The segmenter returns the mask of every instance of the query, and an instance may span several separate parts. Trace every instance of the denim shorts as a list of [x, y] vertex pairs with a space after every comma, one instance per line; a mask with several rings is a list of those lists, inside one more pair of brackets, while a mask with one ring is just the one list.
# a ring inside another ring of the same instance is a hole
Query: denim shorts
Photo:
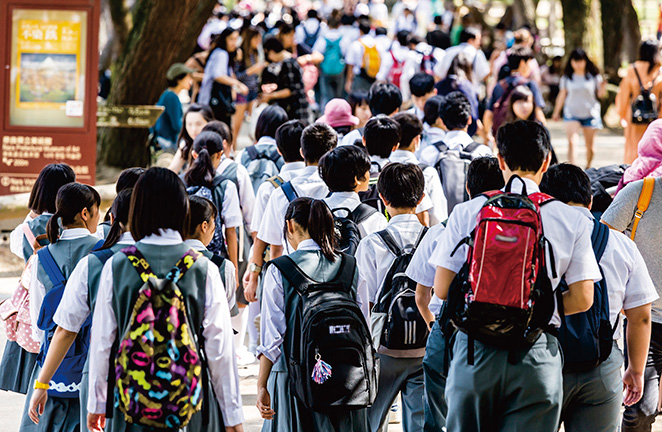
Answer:
[[237, 94], [236, 97], [236, 103], [239, 104], [244, 104], [249, 103], [257, 99], [258, 93], [257, 91], [250, 91], [248, 95]]
[[594, 118], [587, 118], [579, 119], [581, 118], [568, 117], [564, 115], [563, 119], [565, 122], [574, 121], [579, 122], [583, 128], [602, 129], [603, 127], [602, 121], [600, 117]]

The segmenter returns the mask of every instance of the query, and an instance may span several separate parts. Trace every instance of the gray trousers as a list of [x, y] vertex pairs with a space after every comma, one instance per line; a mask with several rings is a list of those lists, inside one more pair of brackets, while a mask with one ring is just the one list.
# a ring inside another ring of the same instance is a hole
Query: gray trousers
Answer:
[[425, 383], [424, 414], [425, 421], [424, 428], [424, 432], [437, 432], [442, 430], [445, 426], [448, 409], [445, 397], [446, 378], [445, 367], [445, 337], [440, 328], [436, 320], [431, 329], [427, 342], [425, 355], [423, 361], [424, 379]]
[[375, 432], [382, 430], [390, 409], [398, 393], [402, 392], [402, 423], [404, 432], [417, 432], [423, 430], [424, 416], [423, 404], [424, 392], [424, 386], [422, 358], [396, 358], [381, 354], [377, 354], [380, 362], [378, 390], [375, 402], [368, 410], [369, 430]]
[[474, 365], [469, 365], [467, 359], [468, 339], [466, 333], [456, 332], [445, 395], [448, 405], [448, 415], [446, 424], [448, 432], [466, 432], [517, 431], [556, 432], [561, 412], [563, 378], [562, 377], [562, 358], [560, 345], [555, 336], [544, 333], [530, 349], [514, 352], [513, 365], [509, 361], [509, 351], [485, 345], [478, 341], [474, 342]]
[[615, 432], [619, 430], [619, 423], [623, 398], [621, 368], [624, 356], [614, 341], [610, 357], [598, 367], [586, 372], [563, 374], [563, 384], [564, 392], [561, 418], [566, 432]]

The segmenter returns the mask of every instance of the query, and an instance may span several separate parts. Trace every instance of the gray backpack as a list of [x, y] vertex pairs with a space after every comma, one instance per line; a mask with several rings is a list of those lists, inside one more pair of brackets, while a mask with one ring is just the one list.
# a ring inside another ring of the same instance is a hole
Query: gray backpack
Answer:
[[482, 144], [474, 142], [462, 148], [451, 149], [442, 141], [432, 144], [440, 153], [437, 161], [435, 167], [439, 175], [447, 202], [449, 215], [457, 204], [470, 200], [465, 186], [468, 168], [472, 160], [480, 156], [476, 151]]

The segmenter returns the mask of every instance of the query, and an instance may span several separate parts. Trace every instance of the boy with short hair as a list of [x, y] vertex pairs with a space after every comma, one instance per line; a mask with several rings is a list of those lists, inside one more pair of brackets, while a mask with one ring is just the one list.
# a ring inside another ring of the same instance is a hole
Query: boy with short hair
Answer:
[[443, 141], [446, 135], [445, 126], [439, 115], [439, 109], [445, 97], [438, 95], [434, 95], [427, 100], [423, 109], [423, 121], [424, 131], [422, 137], [421, 144], [416, 154], [419, 159], [423, 150], [432, 144]]
[[[445, 427], [447, 408], [445, 397], [446, 371], [445, 356], [446, 346], [445, 337], [437, 320], [443, 301], [436, 296], [432, 295], [436, 267], [429, 263], [429, 259], [439, 243], [445, 229], [445, 223], [441, 223], [431, 228], [419, 245], [405, 274], [417, 283], [416, 292], [416, 301], [419, 311], [430, 328], [423, 365], [425, 385], [424, 409], [425, 413], [424, 432], [435, 432], [441, 430]], [[466, 186], [470, 197], [475, 197], [484, 192], [501, 189], [504, 185], [503, 176], [496, 158], [492, 157], [480, 157], [472, 161], [468, 169]]]
[[[447, 429], [451, 431], [484, 430], [509, 431], [530, 429], [534, 424], [537, 431], [556, 432], [562, 401], [562, 358], [558, 341], [552, 333], [561, 324], [559, 314], [554, 303], [552, 317], [535, 342], [523, 349], [496, 347], [474, 338], [480, 334], [473, 333], [471, 338], [463, 331], [456, 332], [445, 395], [448, 405]], [[570, 288], [562, 294], [563, 309], [567, 315], [587, 311], [593, 302], [593, 284], [602, 278], [592, 250], [590, 235], [584, 216], [558, 201], [551, 201], [541, 207], [540, 212], [545, 237], [550, 243], [544, 254], [548, 278], [552, 289], [556, 289], [563, 276]], [[497, 138], [499, 164], [505, 180], [512, 181], [510, 190], [515, 193], [532, 194], [539, 191], [538, 185], [549, 166], [551, 156], [549, 138], [544, 127], [535, 122], [522, 121], [504, 125], [499, 131]], [[479, 197], [456, 206], [448, 221], [446, 230], [430, 260], [437, 267], [434, 285], [435, 295], [446, 300], [456, 275], [465, 264], [468, 251], [466, 244], [460, 244], [466, 237], [470, 238], [477, 222], [477, 216], [486, 202], [487, 197]], [[553, 271], [550, 250], [553, 251], [555, 272]], [[485, 271], [499, 271], [487, 267]], [[453, 285], [453, 290], [461, 288], [457, 285]]]
[[[651, 335], [651, 305], [658, 297], [644, 260], [635, 243], [622, 233], [611, 230], [602, 256], [599, 263], [604, 275], [609, 301], [609, 314], [610, 326], [615, 329], [613, 336], [614, 341], [610, 356], [599, 365], [589, 370], [563, 373], [563, 406], [561, 417], [565, 430], [569, 432], [614, 431], [618, 430], [622, 404], [631, 405], [637, 402], [642, 395], [644, 374]], [[585, 222], [591, 230], [596, 222], [590, 211], [592, 200], [591, 182], [585, 172], [579, 167], [564, 163], [550, 168], [543, 178], [540, 189], [576, 209], [585, 217]], [[617, 323], [622, 309], [627, 319], [626, 336], [627, 367], [622, 378], [623, 354], [617, 344], [621, 331]], [[626, 392], [623, 398], [623, 388]]]
[[415, 154], [419, 147], [423, 130], [423, 124], [415, 114], [409, 112], [405, 112], [394, 115], [393, 119], [399, 123], [402, 132], [400, 142], [398, 148], [391, 153], [390, 162], [409, 163], [417, 165], [422, 169], [425, 179], [425, 195], [429, 197], [432, 203], [432, 208], [428, 210], [430, 217], [430, 227], [438, 224], [445, 220], [448, 216], [446, 199], [438, 173], [434, 167], [420, 163]]
[[415, 73], [409, 81], [409, 89], [411, 93], [411, 99], [413, 103], [413, 107], [408, 111], [413, 113], [422, 121], [424, 118], [424, 107], [426, 103], [432, 96], [436, 95], [437, 91], [435, 87], [435, 81], [433, 76], [424, 72]]
[[[375, 117], [380, 115], [391, 116], [398, 112], [403, 100], [401, 92], [395, 85], [388, 83], [376, 83], [370, 87], [367, 99], [369, 107], [373, 116]], [[356, 140], [360, 140], [362, 137], [361, 131], [356, 129], [344, 136], [342, 141], [342, 145], [350, 145], [354, 144]]]
[[[387, 276], [396, 257], [384, 238], [388, 236], [402, 249], [415, 245], [423, 233], [424, 228], [416, 217], [416, 208], [422, 200], [424, 192], [424, 176], [419, 167], [411, 164], [391, 163], [385, 167], [380, 176], [378, 184], [380, 195], [391, 217], [385, 232], [375, 233], [363, 239], [359, 245], [356, 255], [359, 272], [359, 294], [362, 298], [362, 303], [372, 305], [378, 303], [383, 293]], [[404, 432], [421, 431], [423, 424], [423, 409], [421, 403], [424, 391], [422, 363], [425, 348], [401, 349], [396, 350], [385, 347], [386, 342], [382, 339], [377, 354], [380, 360], [379, 382], [376, 400], [368, 411], [370, 430], [375, 431], [380, 430], [398, 393], [402, 392], [403, 414]]]

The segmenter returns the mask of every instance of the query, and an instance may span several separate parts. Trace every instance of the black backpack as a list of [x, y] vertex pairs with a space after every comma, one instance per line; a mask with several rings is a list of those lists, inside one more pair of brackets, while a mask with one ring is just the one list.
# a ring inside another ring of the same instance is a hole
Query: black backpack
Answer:
[[373, 315], [381, 313], [383, 325], [382, 329], [373, 327], [373, 333], [376, 331], [382, 334], [374, 334], [374, 338], [380, 337], [380, 345], [386, 348], [396, 350], [408, 350], [422, 348], [426, 346], [429, 331], [426, 323], [419, 311], [415, 300], [416, 283], [405, 274], [414, 253], [429, 228], [424, 227], [414, 245], [408, 244], [403, 249], [386, 229], [377, 233], [389, 250], [396, 257], [385, 278], [379, 298], [374, 306], [372, 311]]
[[380, 173], [382, 169], [380, 165], [376, 162], [372, 161], [370, 166], [376, 166], [378, 171], [370, 174], [369, 186], [367, 191], [359, 192], [358, 194], [361, 202], [366, 204], [372, 207], [378, 211], [383, 214], [385, 213], [385, 207], [379, 195], [377, 185]]
[[609, 207], [613, 200], [612, 196], [606, 190], [618, 185], [629, 165], [624, 164], [622, 165], [615, 164], [599, 168], [590, 168], [585, 171], [590, 180], [593, 198], [593, 204], [591, 210], [594, 215], [599, 216]]
[[[372, 346], [369, 328], [357, 303], [354, 285], [356, 266], [355, 258], [342, 253], [340, 269], [334, 279], [328, 282], [317, 282], [308, 277], [289, 256], [282, 256], [271, 261], [294, 288], [285, 292], [286, 315], [289, 319], [284, 345], [291, 391], [307, 408], [316, 411], [324, 411], [330, 408], [357, 409], [368, 407], [374, 402], [377, 390], [377, 370], [374, 350]], [[300, 307], [293, 310], [288, 310], [292, 302], [292, 296], [300, 297]]]
[[651, 91], [654, 85], [657, 75], [653, 78], [653, 82], [649, 88], [645, 88], [642, 82], [639, 74], [635, 66], [632, 65], [640, 87], [640, 93], [631, 104], [632, 116], [632, 124], [649, 124], [658, 118], [659, 114], [659, 104], [655, 95]]
[[[334, 216], [334, 222], [336, 234], [339, 241], [339, 250], [344, 253], [354, 256], [359, 243], [362, 237], [358, 226], [378, 211], [366, 204], [362, 203], [352, 211], [347, 208], [337, 208], [330, 210]], [[347, 212], [347, 216], [337, 216], [335, 212], [343, 211]]]

